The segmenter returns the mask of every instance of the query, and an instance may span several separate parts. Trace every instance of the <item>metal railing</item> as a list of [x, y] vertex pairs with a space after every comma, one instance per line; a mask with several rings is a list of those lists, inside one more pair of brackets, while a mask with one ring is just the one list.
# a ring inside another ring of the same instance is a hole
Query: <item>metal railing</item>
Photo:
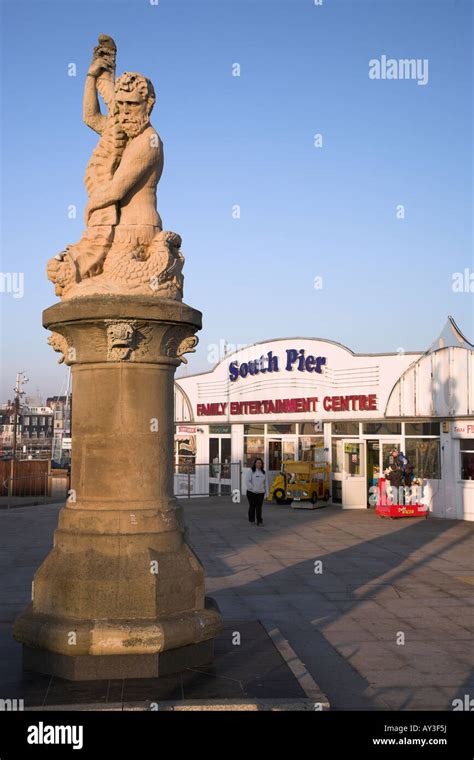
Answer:
[[[238, 461], [229, 463], [197, 463], [182, 462], [174, 465], [174, 475], [173, 490], [176, 497], [190, 498], [194, 496], [206, 497], [221, 496], [230, 496], [235, 491], [241, 489], [242, 473], [242, 463]], [[46, 502], [56, 498], [60, 500], [67, 497], [70, 489], [70, 474], [53, 470], [49, 472], [10, 477], [0, 480], [0, 506], [12, 506], [20, 500], [31, 496], [31, 499]]]
[[34, 473], [22, 476], [7, 477], [0, 481], [0, 506], [7, 507], [18, 503], [18, 499], [29, 499], [45, 503], [49, 500], [57, 498], [59, 500], [67, 497], [70, 485], [70, 475], [66, 474], [59, 476], [53, 472]]
[[190, 463], [183, 461], [174, 465], [174, 496], [179, 497], [190, 498], [194, 496], [220, 496], [231, 495], [233, 491], [241, 489], [242, 465], [241, 461], [226, 463]]

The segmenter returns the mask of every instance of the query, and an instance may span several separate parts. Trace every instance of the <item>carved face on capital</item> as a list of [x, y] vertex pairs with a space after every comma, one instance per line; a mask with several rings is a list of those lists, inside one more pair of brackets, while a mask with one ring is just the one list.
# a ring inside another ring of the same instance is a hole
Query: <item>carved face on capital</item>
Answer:
[[118, 119], [123, 132], [129, 137], [135, 137], [143, 131], [149, 123], [149, 116], [155, 100], [155, 95], [151, 82], [138, 74], [130, 74], [126, 72], [117, 80], [115, 90], [115, 106]]

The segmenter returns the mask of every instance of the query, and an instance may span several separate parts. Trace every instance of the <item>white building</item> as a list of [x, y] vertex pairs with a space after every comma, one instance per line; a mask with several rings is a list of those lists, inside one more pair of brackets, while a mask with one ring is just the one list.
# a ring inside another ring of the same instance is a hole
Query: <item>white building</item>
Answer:
[[261, 342], [228, 355], [209, 372], [178, 378], [175, 383], [176, 463], [176, 492], [213, 493], [242, 487], [241, 472], [258, 456], [262, 457], [271, 482], [283, 459], [313, 459], [322, 442], [331, 468], [332, 500], [346, 508], [368, 508], [368, 490], [388, 465], [392, 449], [405, 452], [414, 467], [416, 476], [423, 478], [425, 499], [435, 517], [474, 520], [474, 346], [464, 337], [450, 316], [438, 340], [425, 352], [373, 354], [354, 354], [350, 349], [331, 340], [295, 337]]

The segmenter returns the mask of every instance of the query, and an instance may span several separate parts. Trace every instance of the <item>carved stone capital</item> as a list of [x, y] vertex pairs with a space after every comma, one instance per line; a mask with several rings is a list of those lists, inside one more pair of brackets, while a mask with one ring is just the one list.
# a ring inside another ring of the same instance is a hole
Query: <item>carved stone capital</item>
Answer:
[[165, 355], [179, 359], [181, 363], [187, 363], [187, 360], [184, 356], [185, 353], [195, 352], [195, 347], [198, 343], [198, 338], [190, 326], [182, 325], [177, 325], [169, 329], [165, 334], [163, 342]]
[[184, 339], [180, 344], [177, 351], [177, 355], [181, 360], [182, 363], [187, 363], [188, 361], [184, 356], [185, 353], [194, 353], [196, 349], [194, 347], [198, 345], [199, 340], [197, 336], [193, 335]]
[[187, 361], [183, 354], [194, 351], [199, 339], [194, 335], [201, 327], [201, 313], [184, 304], [174, 301], [162, 299], [116, 296], [112, 297], [95, 296], [64, 301], [44, 312], [44, 326], [53, 332], [49, 342], [55, 350], [64, 353], [64, 362], [79, 365], [105, 362], [163, 364], [174, 368]]
[[59, 364], [63, 363], [70, 365], [74, 363], [75, 359], [75, 352], [70, 346], [66, 337], [58, 332], [52, 332], [48, 339], [48, 344], [52, 347], [54, 351], [61, 354], [60, 358], [58, 360]]
[[107, 359], [113, 361], [124, 361], [130, 358], [132, 352], [136, 347], [136, 333], [137, 321], [105, 320], [107, 339]]

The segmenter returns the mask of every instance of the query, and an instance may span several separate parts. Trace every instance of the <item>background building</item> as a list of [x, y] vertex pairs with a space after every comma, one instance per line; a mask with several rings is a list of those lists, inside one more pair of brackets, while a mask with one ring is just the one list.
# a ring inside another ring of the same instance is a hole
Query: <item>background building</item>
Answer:
[[[71, 412], [71, 398], [64, 396], [48, 398], [45, 405], [29, 403], [29, 399], [19, 405], [17, 420], [17, 436], [16, 449], [17, 459], [53, 459], [56, 463], [68, 464], [70, 460]], [[13, 401], [9, 401], [0, 407], [0, 449], [3, 457], [12, 457], [13, 451], [15, 410]]]
[[332, 499], [346, 508], [367, 508], [369, 489], [388, 465], [393, 448], [405, 453], [413, 464], [416, 476], [423, 479], [425, 499], [434, 515], [443, 517], [474, 520], [474, 347], [462, 334], [450, 316], [439, 338], [424, 352], [373, 354], [355, 354], [350, 349], [330, 340], [302, 338], [276, 339], [256, 344], [229, 355], [209, 372], [178, 378], [175, 384], [176, 453], [177, 477], [192, 482], [195, 493], [213, 492], [243, 487], [238, 464], [245, 468], [258, 456], [262, 457], [271, 482], [284, 459], [315, 459], [322, 447], [331, 468]]
[[[17, 418], [17, 441], [16, 446], [17, 458], [50, 458], [53, 434], [53, 411], [49, 406], [21, 404]], [[15, 415], [13, 402], [9, 401], [0, 408], [0, 445], [4, 456], [11, 456], [13, 452], [14, 428]]]
[[71, 457], [71, 435], [72, 395], [48, 397], [47, 404], [53, 411], [53, 429], [52, 452], [52, 461], [63, 466], [69, 466]]

